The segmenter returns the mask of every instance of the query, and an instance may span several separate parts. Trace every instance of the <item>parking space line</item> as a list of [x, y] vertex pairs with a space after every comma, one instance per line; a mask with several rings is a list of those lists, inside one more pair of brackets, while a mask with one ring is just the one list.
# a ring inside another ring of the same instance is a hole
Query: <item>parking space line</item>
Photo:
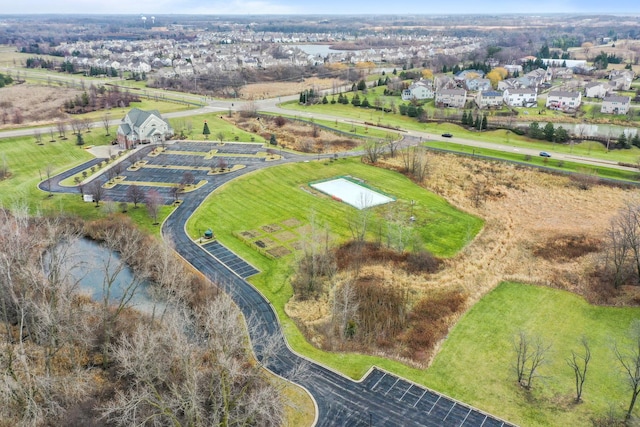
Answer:
[[393, 389], [400, 379], [401, 378], [396, 378], [396, 380], [393, 384], [384, 394], [386, 396], [391, 389]]
[[412, 388], [413, 384], [409, 384], [409, 386], [400, 399], [400, 401], [402, 401], [404, 397], [411, 388]]
[[470, 408], [467, 414], [461, 423], [459, 427], [462, 427], [466, 421], [468, 417], [472, 412], [472, 408], [471, 410]]
[[456, 406], [457, 402], [452, 402], [454, 403], [453, 405], [447, 413], [445, 417], [441, 420], [443, 421], [447, 420], [446, 419], [449, 415], [455, 406]]
[[423, 392], [423, 393], [417, 400], [414, 404], [413, 407], [415, 408], [416, 406], [422, 399], [427, 392], [426, 388]]
[[438, 395], [438, 399], [436, 401], [433, 405], [431, 409], [428, 412], [429, 415], [433, 409], [436, 405], [442, 396], [440, 395]]
[[375, 389], [382, 379], [386, 377], [386, 371], [383, 375], [376, 383], [372, 388], [372, 390], [376, 390]]

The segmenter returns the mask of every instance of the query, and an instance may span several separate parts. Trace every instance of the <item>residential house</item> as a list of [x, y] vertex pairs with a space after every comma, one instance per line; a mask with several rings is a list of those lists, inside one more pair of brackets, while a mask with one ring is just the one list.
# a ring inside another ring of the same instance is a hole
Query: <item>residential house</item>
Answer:
[[463, 70], [459, 72], [455, 75], [454, 79], [459, 82], [462, 82], [469, 79], [482, 78], [484, 78], [485, 74], [482, 70], [469, 69], [467, 70]]
[[519, 107], [532, 108], [537, 106], [537, 93], [535, 90], [525, 89], [508, 89], [503, 92], [503, 98], [506, 105], [513, 107]]
[[562, 67], [549, 67], [549, 71], [551, 72], [553, 80], [554, 79], [563, 79], [565, 80], [572, 79], [574, 73], [572, 68]]
[[537, 88], [544, 83], [549, 82], [552, 78], [552, 74], [550, 70], [547, 70], [540, 68], [537, 69], [530, 72], [525, 75], [530, 81], [529, 87], [533, 87]]
[[581, 92], [562, 91], [556, 90], [558, 91], [550, 91], [547, 97], [546, 106], [547, 108], [563, 110], [572, 109], [576, 109], [580, 106], [582, 97]]
[[407, 89], [403, 90], [401, 97], [406, 101], [414, 99], [418, 100], [429, 99], [434, 99], [435, 93], [433, 87], [433, 80], [419, 80], [419, 81], [412, 83]]
[[604, 83], [600, 82], [590, 82], [585, 86], [584, 91], [584, 96], [591, 98], [603, 98], [607, 95], [608, 91], [608, 87]]
[[603, 99], [601, 109], [601, 113], [606, 114], [618, 114], [622, 115], [628, 113], [630, 106], [630, 96], [608, 96]]
[[628, 70], [612, 70], [609, 75], [610, 85], [616, 90], [630, 90], [631, 84], [635, 76], [634, 72], [632, 70]]
[[141, 143], [155, 143], [167, 140], [174, 134], [173, 130], [167, 121], [163, 119], [157, 110], [144, 111], [137, 108], [132, 108], [122, 120], [117, 130], [117, 140], [121, 148], [126, 149], [134, 147]]
[[466, 90], [462, 89], [444, 89], [436, 92], [435, 100], [436, 106], [443, 107], [464, 108], [466, 101]]
[[503, 103], [503, 94], [502, 92], [490, 90], [491, 91], [480, 91], [475, 98], [475, 101], [478, 107], [482, 109], [483, 108], [500, 107]]
[[488, 91], [492, 89], [491, 82], [489, 79], [481, 78], [471, 78], [464, 81], [464, 84], [467, 90], [472, 91]]

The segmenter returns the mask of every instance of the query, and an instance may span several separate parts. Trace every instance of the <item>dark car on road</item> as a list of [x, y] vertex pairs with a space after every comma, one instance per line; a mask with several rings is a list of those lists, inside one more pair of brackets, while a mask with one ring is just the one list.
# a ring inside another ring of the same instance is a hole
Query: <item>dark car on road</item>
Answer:
[[540, 156], [545, 157], [551, 157], [551, 154], [547, 152], [543, 151], [539, 153]]
[[443, 133], [441, 136], [443, 137], [450, 138], [453, 136], [451, 133]]

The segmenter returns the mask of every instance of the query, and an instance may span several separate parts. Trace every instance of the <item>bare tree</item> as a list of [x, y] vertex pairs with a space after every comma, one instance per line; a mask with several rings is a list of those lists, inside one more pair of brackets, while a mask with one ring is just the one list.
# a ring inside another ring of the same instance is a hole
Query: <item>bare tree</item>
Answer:
[[93, 200], [96, 204], [96, 207], [99, 207], [99, 204], [102, 199], [104, 194], [104, 190], [101, 183], [98, 179], [97, 179], [90, 183], [88, 189], [91, 193]]
[[34, 130], [34, 137], [37, 144], [41, 145], [42, 143], [42, 135], [40, 131], [38, 130]]
[[423, 147], [410, 147], [400, 153], [402, 154], [403, 168], [404, 172], [413, 177], [416, 181], [421, 182], [429, 176], [431, 169], [431, 164], [427, 150]]
[[51, 179], [53, 172], [53, 165], [49, 163], [45, 167], [45, 171], [47, 178], [47, 188], [49, 193], [49, 197], [53, 196], [51, 189]]
[[220, 131], [216, 133], [216, 138], [222, 143], [225, 137], [225, 133], [222, 131]]
[[77, 134], [81, 133], [82, 128], [82, 124], [80, 120], [76, 119], [72, 119], [70, 122], [71, 129], [73, 130], [73, 134]]
[[151, 188], [148, 192], [145, 198], [145, 202], [147, 210], [150, 216], [153, 220], [153, 225], [157, 224], [157, 219], [159, 211], [162, 201], [161, 197], [157, 190]]
[[58, 129], [58, 136], [64, 140], [67, 139], [66, 135], [67, 129], [67, 125], [63, 120], [59, 120], [56, 122], [56, 126]]
[[546, 344], [538, 337], [532, 337], [521, 330], [514, 339], [513, 348], [516, 355], [516, 363], [514, 367], [518, 382], [521, 386], [527, 389], [531, 388], [538, 369], [545, 360], [545, 358], [551, 347], [551, 344]]
[[[117, 425], [125, 426], [152, 423], [160, 425], [246, 425], [277, 426], [283, 422], [282, 406], [278, 391], [264, 378], [259, 364], [248, 363], [242, 324], [237, 309], [226, 295], [221, 295], [213, 301], [208, 302], [205, 309], [194, 311], [184, 306], [165, 317], [164, 322], [153, 327], [139, 327], [132, 337], [123, 336], [112, 349], [120, 378], [127, 378], [128, 389], [118, 394], [103, 410], [104, 417]], [[267, 362], [268, 356], [262, 350], [256, 355], [263, 364]], [[273, 347], [268, 341], [261, 349], [269, 349]]]
[[622, 285], [628, 277], [627, 272], [627, 267], [629, 260], [629, 240], [625, 234], [624, 229], [621, 225], [629, 218], [625, 215], [620, 214], [612, 220], [606, 235], [607, 240], [606, 249], [606, 260], [605, 265], [611, 269], [613, 274], [613, 284], [616, 289]]
[[110, 134], [110, 129], [109, 131], [110, 125], [110, 114], [111, 113], [107, 112], [103, 115], [102, 120], [102, 122], [106, 132], [106, 136], [109, 136]]
[[366, 143], [364, 147], [365, 153], [365, 157], [370, 163], [375, 164], [384, 151], [384, 147], [382, 142], [378, 140], [373, 140]]
[[126, 195], [128, 201], [134, 204], [134, 208], [138, 208], [137, 204], [142, 202], [145, 198], [144, 192], [142, 188], [136, 185], [129, 185]]
[[637, 398], [640, 393], [640, 320], [634, 319], [630, 327], [629, 334], [629, 339], [627, 343], [621, 347], [618, 343], [614, 343], [614, 352], [617, 359], [620, 363], [623, 369], [628, 386], [631, 391], [631, 400], [625, 418], [629, 420], [635, 405]]
[[591, 357], [591, 353], [589, 343], [587, 338], [583, 335], [581, 342], [583, 349], [583, 353], [578, 353], [572, 350], [571, 353], [571, 357], [566, 359], [567, 364], [572, 368], [575, 377], [576, 395], [576, 402], [580, 402], [582, 400], [583, 388], [587, 373], [588, 367]]

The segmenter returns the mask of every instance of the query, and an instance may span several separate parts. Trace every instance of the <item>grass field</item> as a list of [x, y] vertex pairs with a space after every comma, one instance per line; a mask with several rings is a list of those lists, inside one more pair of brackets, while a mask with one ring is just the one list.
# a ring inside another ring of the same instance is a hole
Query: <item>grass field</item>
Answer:
[[215, 141], [219, 140], [219, 134], [221, 133], [224, 141], [235, 141], [248, 142], [253, 141], [261, 143], [265, 141], [261, 136], [238, 128], [231, 123], [221, 118], [221, 114], [211, 113], [208, 114], [196, 115], [183, 118], [168, 119], [176, 134], [184, 133], [187, 139], [204, 140], [204, 136], [202, 133], [204, 126], [204, 122], [207, 121], [211, 133], [208, 138], [209, 141]]
[[[106, 215], [119, 208], [108, 203], [102, 203], [100, 208], [95, 208], [93, 203], [84, 203], [79, 195], [57, 194], [50, 196], [37, 188], [38, 183], [47, 177], [47, 169], [52, 176], [90, 160], [94, 157], [84, 149], [75, 144], [75, 138], [71, 137], [67, 141], [45, 142], [41, 145], [36, 144], [32, 137], [8, 138], [0, 139], [0, 161], [6, 164], [11, 174], [10, 178], [0, 181], [0, 205], [10, 208], [16, 205], [27, 205], [31, 212], [39, 212], [56, 215], [65, 214], [74, 214], [86, 219], [95, 219]], [[143, 206], [137, 209], [130, 208], [127, 213], [140, 227], [159, 237], [160, 227], [153, 224]], [[84, 135], [86, 145], [102, 145], [110, 138], [103, 136], [102, 132], [94, 131]], [[164, 205], [159, 212], [158, 220], [161, 221], [174, 209]], [[44, 136], [42, 141], [49, 141]]]
[[[420, 379], [436, 389], [523, 426], [567, 426], [590, 425], [589, 419], [594, 416], [605, 416], [611, 403], [619, 416], [627, 408], [631, 397], [624, 381], [620, 367], [611, 349], [612, 342], [623, 340], [632, 320], [640, 317], [640, 308], [593, 307], [576, 295], [548, 288], [511, 283], [502, 283], [473, 307], [458, 323], [449, 335], [433, 364]], [[512, 337], [521, 330], [539, 336], [547, 343], [552, 344], [547, 363], [539, 368], [542, 377], [534, 380], [533, 389], [528, 392], [517, 385], [512, 369], [514, 358]], [[584, 387], [583, 403], [576, 405], [572, 401], [575, 397], [573, 372], [564, 361], [573, 351], [581, 351], [580, 340], [584, 334], [591, 343], [592, 357]], [[640, 408], [636, 408], [635, 415], [640, 417]]]
[[[338, 240], [350, 239], [350, 233], [345, 220], [355, 209], [324, 196], [314, 196], [302, 190], [311, 181], [348, 174], [365, 180], [370, 184], [397, 198], [396, 203], [408, 206], [411, 199], [416, 201], [414, 213], [420, 226], [419, 232], [426, 247], [439, 256], [451, 256], [460, 250], [482, 227], [482, 220], [454, 208], [443, 199], [422, 189], [400, 174], [390, 171], [364, 165], [355, 159], [342, 159], [332, 163], [313, 162], [269, 168], [240, 178], [226, 185], [212, 195], [196, 212], [187, 225], [187, 230], [194, 238], [203, 230], [211, 228], [219, 240], [263, 272], [250, 280], [271, 301], [282, 323], [283, 329], [293, 348], [311, 358], [326, 364], [354, 378], [359, 378], [374, 364], [414, 378], [420, 372], [400, 363], [377, 357], [354, 354], [330, 354], [319, 350], [309, 344], [293, 322], [286, 314], [284, 308], [292, 295], [292, 289], [288, 281], [291, 274], [294, 254], [276, 261], [261, 255], [232, 234], [295, 218], [304, 224], [309, 224], [312, 215], [320, 226], [327, 225]], [[375, 209], [378, 213], [383, 210], [382, 206]]]

